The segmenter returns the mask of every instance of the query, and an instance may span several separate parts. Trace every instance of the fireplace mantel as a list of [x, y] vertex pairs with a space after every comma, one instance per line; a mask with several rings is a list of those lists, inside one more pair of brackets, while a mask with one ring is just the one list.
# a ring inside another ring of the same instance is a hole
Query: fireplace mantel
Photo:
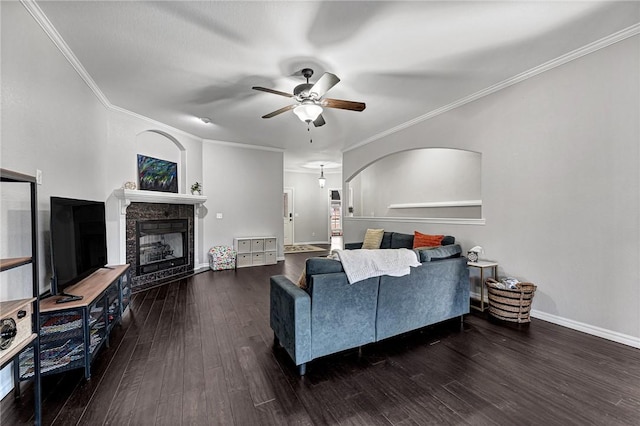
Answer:
[[203, 245], [200, 229], [202, 218], [206, 213], [204, 206], [208, 196], [171, 193], [141, 190], [131, 190], [120, 188], [113, 191], [112, 195], [107, 200], [111, 219], [109, 232], [118, 239], [117, 249], [110, 250], [110, 263], [119, 264], [126, 264], [126, 247], [127, 209], [133, 203], [188, 205], [194, 205], [193, 227], [194, 231], [194, 243], [193, 264], [196, 271], [208, 267], [208, 263], [200, 263], [201, 252]]
[[130, 190], [121, 188], [114, 190], [113, 194], [120, 202], [120, 215], [126, 215], [126, 211], [131, 202], [154, 203], [179, 204], [190, 204], [195, 205], [197, 209], [207, 201], [207, 196], [182, 194], [141, 190]]

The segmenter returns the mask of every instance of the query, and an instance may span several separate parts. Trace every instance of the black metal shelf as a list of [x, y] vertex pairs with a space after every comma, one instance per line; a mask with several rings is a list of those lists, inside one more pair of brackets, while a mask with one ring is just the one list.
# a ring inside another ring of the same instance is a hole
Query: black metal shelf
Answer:
[[[31, 281], [33, 300], [31, 304], [31, 322], [32, 334], [22, 341], [13, 345], [17, 345], [13, 351], [11, 357], [3, 358], [0, 367], [3, 368], [13, 361], [14, 383], [14, 395], [16, 399], [20, 398], [20, 369], [19, 360], [22, 354], [29, 351], [39, 353], [40, 349], [39, 295], [38, 248], [37, 181], [35, 177], [4, 169], [0, 169], [0, 181], [4, 183], [18, 183], [29, 184], [30, 206], [31, 256], [0, 259], [0, 272], [28, 265], [31, 265], [32, 275]], [[34, 382], [34, 425], [41, 425], [41, 377], [40, 358], [33, 358], [31, 378]]]

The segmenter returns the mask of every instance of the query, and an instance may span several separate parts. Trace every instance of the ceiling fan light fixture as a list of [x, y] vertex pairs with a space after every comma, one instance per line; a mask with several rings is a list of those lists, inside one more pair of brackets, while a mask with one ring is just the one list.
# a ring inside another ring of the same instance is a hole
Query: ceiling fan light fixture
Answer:
[[319, 105], [309, 100], [303, 101], [292, 110], [298, 117], [301, 121], [306, 122], [311, 122], [316, 120], [319, 115], [323, 112], [323, 108]]

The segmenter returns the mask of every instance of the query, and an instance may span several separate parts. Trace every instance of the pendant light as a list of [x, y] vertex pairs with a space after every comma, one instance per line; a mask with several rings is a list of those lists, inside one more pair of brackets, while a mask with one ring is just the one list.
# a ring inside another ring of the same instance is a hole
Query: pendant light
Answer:
[[319, 178], [318, 179], [319, 186], [320, 188], [324, 188], [326, 181], [326, 179], [323, 174], [323, 165], [321, 165], [321, 174]]

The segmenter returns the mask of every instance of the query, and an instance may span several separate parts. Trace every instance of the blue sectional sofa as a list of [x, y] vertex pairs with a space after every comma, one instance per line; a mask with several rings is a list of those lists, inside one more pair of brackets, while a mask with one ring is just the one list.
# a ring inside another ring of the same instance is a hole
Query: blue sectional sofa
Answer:
[[409, 275], [398, 277], [384, 275], [350, 284], [339, 261], [326, 258], [309, 258], [306, 263], [306, 288], [302, 289], [283, 275], [273, 276], [270, 280], [270, 325], [274, 332], [275, 342], [281, 344], [299, 368], [300, 375], [305, 375], [306, 363], [316, 358], [361, 346], [469, 313], [469, 274], [465, 257], [460, 257], [460, 246], [454, 244], [433, 249], [418, 251], [422, 265], [412, 269]]

